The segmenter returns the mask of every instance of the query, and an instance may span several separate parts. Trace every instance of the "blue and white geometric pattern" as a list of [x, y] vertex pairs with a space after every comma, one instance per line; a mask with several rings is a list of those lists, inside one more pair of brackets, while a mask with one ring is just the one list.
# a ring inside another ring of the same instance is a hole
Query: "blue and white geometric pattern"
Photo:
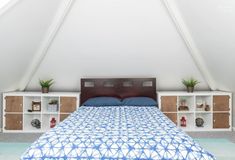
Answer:
[[128, 106], [94, 107], [82, 106], [61, 123], [54, 128], [44, 134], [28, 148], [21, 158], [24, 160], [29, 160], [33, 159], [38, 160], [56, 159], [63, 160], [92, 159], [96, 160], [101, 159], [123, 159], [127, 160], [131, 159], [166, 160], [210, 160], [215, 158], [211, 154], [206, 151], [197, 143], [180, 129], [176, 128], [175, 124], [168, 119], [164, 114], [155, 107], [145, 106], [147, 107]]

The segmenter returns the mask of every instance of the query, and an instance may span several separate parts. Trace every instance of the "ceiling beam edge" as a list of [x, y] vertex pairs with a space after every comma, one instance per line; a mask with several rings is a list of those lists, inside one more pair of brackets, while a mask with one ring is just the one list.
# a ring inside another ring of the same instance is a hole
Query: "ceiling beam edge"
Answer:
[[0, 9], [0, 18], [2, 16], [15, 6], [18, 2], [22, 1], [24, 0], [12, 0], [10, 1], [6, 4]]
[[209, 70], [202, 56], [201, 57], [201, 53], [197, 47], [189, 31], [187, 26], [184, 21], [178, 8], [175, 3], [174, 0], [161, 0], [167, 11], [170, 17], [173, 21], [178, 32], [184, 41], [187, 47], [192, 58], [200, 72], [212, 90], [217, 90], [216, 83], [213, 78], [209, 71]]
[[20, 81], [19, 86], [17, 90], [21, 90], [19, 91], [25, 90], [25, 89], [38, 69], [40, 65], [46, 56], [50, 47], [60, 28], [64, 22], [67, 15], [71, 9], [75, 1], [76, 0], [65, 0], [59, 8], [54, 19], [51, 24], [45, 36], [40, 44], [40, 46], [35, 55], [33, 59], [29, 65], [28, 68], [23, 76]]

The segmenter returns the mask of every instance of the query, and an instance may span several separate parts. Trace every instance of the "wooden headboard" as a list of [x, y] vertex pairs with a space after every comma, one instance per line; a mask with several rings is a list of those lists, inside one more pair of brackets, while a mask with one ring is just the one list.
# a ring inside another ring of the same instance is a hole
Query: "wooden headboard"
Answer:
[[108, 96], [117, 97], [122, 99], [127, 97], [138, 96], [143, 96], [153, 98], [155, 101], [157, 97], [156, 94], [156, 78], [94, 78], [96, 79], [90, 78], [82, 78], [81, 81], [81, 88], [80, 105], [84, 103], [87, 99], [94, 97], [104, 96]]

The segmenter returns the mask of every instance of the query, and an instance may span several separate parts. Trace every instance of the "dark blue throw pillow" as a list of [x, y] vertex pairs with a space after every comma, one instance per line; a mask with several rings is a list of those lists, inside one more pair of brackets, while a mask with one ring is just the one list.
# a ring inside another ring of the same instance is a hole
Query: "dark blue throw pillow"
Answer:
[[154, 99], [147, 97], [131, 97], [123, 99], [122, 104], [124, 106], [156, 106], [157, 104], [157, 103]]
[[120, 99], [113, 97], [93, 97], [95, 98], [91, 98], [84, 102], [83, 105], [84, 106], [120, 106], [122, 104]]

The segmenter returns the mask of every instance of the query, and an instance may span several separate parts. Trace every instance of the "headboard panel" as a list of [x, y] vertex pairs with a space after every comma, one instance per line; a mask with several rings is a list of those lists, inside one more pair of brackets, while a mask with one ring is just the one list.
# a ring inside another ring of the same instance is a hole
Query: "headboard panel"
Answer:
[[152, 98], [156, 100], [156, 78], [94, 78], [96, 79], [90, 78], [82, 78], [81, 81], [81, 91], [80, 104], [82, 104], [88, 99], [93, 97], [106, 96], [111, 96], [121, 98], [123, 98], [135, 96], [144, 96]]

